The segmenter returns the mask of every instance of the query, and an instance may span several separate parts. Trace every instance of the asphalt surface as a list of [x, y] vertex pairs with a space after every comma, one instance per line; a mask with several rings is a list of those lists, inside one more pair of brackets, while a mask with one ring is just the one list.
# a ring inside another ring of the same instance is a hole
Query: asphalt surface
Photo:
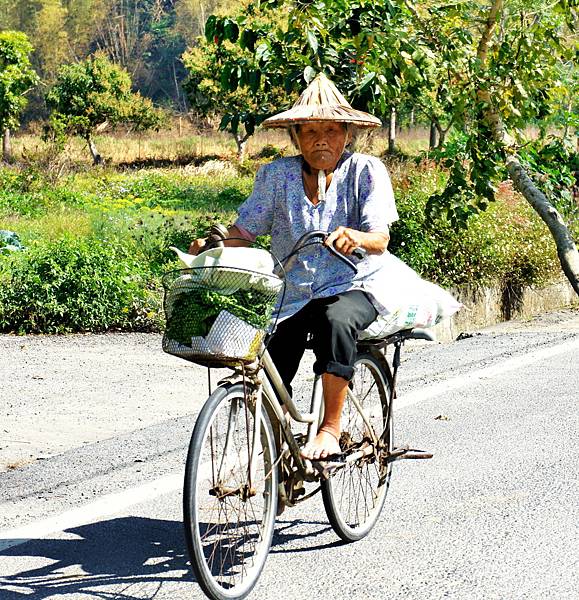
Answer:
[[[579, 396], [579, 318], [576, 311], [563, 311], [532, 320], [470, 333], [452, 344], [416, 344], [405, 352], [400, 374], [400, 400], [432, 389], [440, 391], [395, 412], [396, 440], [434, 452], [434, 460], [396, 463], [389, 495], [379, 523], [368, 537], [354, 544], [342, 544], [330, 528], [319, 497], [286, 512], [277, 520], [273, 548], [253, 598], [413, 599], [567, 599], [577, 598], [579, 542], [577, 412]], [[205, 389], [204, 372], [170, 357], [158, 357], [158, 339], [150, 336], [95, 336], [35, 339], [0, 337], [0, 349], [6, 352], [26, 344], [25, 360], [2, 362], [1, 372], [22, 374], [6, 378], [0, 400], [0, 434], [9, 421], [11, 439], [25, 440], [26, 403], [39, 413], [30, 421], [42, 424], [49, 433], [34, 431], [34, 451], [24, 462], [17, 445], [0, 437], [5, 468], [0, 474], [0, 549], [0, 585], [0, 600], [64, 598], [180, 599], [204, 597], [189, 571], [182, 531], [180, 480], [190, 432]], [[53, 348], [61, 346], [63, 356], [92, 356], [82, 367], [92, 366], [88, 383], [63, 369]], [[9, 534], [28, 523], [30, 540], [16, 545]], [[90, 435], [64, 436], [60, 443], [54, 433], [75, 426], [81, 434], [83, 421]], [[50, 384], [25, 387], [24, 373], [50, 378]], [[75, 519], [71, 511], [103, 501], [90, 515]], [[133, 500], [122, 502], [119, 495], [138, 486]], [[300, 391], [305, 394], [310, 376], [305, 364]], [[147, 497], [147, 490], [162, 478], [163, 489]], [[47, 518], [62, 517], [60, 525], [47, 529]], [[12, 405], [21, 419], [10, 417]]]

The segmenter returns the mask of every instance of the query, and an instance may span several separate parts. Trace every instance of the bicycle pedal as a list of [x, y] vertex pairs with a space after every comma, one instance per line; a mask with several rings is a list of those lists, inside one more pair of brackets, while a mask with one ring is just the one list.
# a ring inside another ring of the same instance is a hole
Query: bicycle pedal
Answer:
[[328, 479], [337, 471], [345, 466], [345, 460], [338, 460], [333, 461], [329, 460], [317, 461], [310, 461], [315, 471], [324, 479]]
[[433, 458], [433, 454], [429, 452], [421, 450], [416, 449], [412, 449], [407, 446], [403, 447], [395, 448], [385, 457], [386, 462], [393, 462], [399, 460], [428, 459]]
[[426, 451], [414, 449], [411, 449], [408, 451], [399, 458], [404, 459], [429, 459], [433, 458], [433, 454]]

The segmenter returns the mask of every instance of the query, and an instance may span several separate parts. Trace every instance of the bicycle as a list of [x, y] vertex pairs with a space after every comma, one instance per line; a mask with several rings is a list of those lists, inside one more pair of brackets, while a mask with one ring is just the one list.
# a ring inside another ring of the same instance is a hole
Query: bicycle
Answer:
[[[404, 330], [382, 339], [359, 342], [354, 377], [349, 387], [342, 415], [341, 455], [331, 460], [315, 462], [301, 458], [300, 447], [314, 439], [323, 413], [321, 377], [316, 376], [312, 388], [309, 412], [301, 412], [287, 390], [267, 351], [267, 339], [263, 340], [256, 359], [251, 362], [228, 362], [234, 373], [220, 381], [201, 409], [192, 434], [186, 463], [183, 500], [185, 532], [190, 559], [197, 580], [206, 595], [216, 600], [244, 598], [252, 591], [264, 566], [272, 541], [276, 513], [308, 499], [321, 490], [323, 503], [332, 528], [343, 541], [352, 542], [365, 537], [376, 524], [385, 502], [394, 461], [411, 458], [432, 458], [430, 453], [393, 446], [392, 408], [402, 345], [410, 338], [433, 340], [430, 333], [423, 330]], [[322, 243], [328, 234], [315, 230], [303, 236], [283, 263], [287, 262], [309, 243]], [[292, 422], [307, 425], [306, 433], [293, 434]], [[355, 269], [354, 263], [331, 247], [326, 248]], [[207, 358], [198, 362], [209, 367], [224, 365]], [[391, 369], [384, 349], [394, 346]], [[320, 483], [314, 491], [305, 493], [306, 482]]]

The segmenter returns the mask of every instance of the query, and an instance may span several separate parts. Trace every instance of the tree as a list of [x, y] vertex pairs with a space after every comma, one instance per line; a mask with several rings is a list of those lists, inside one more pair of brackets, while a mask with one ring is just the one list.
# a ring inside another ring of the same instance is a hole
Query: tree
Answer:
[[61, 142], [68, 135], [80, 136], [86, 141], [92, 155], [94, 164], [100, 164], [102, 160], [93, 140], [96, 130], [101, 131], [107, 127], [114, 127], [120, 124], [130, 124], [138, 130], [158, 129], [164, 121], [164, 113], [153, 106], [151, 101], [131, 91], [131, 79], [127, 72], [102, 55], [97, 54], [79, 63], [64, 66], [59, 70], [55, 84], [46, 96], [46, 103], [51, 111], [47, 133]]
[[[293, 97], [277, 82], [268, 81], [266, 85], [262, 85], [259, 64], [260, 59], [259, 54], [254, 53], [255, 49], [251, 38], [239, 39], [239, 26], [235, 19], [217, 17], [213, 15], [207, 19], [204, 38], [200, 38], [197, 46], [191, 47], [182, 57], [189, 76], [183, 86], [188, 96], [192, 109], [200, 115], [220, 117], [220, 128], [232, 134], [236, 142], [238, 159], [243, 159], [247, 141], [261, 122]], [[268, 21], [260, 21], [253, 13], [250, 18], [244, 16], [244, 23], [251, 19], [254, 25], [263, 26], [264, 31], [273, 24]]]
[[[557, 198], [548, 198], [526, 172], [522, 152], [531, 142], [523, 132], [529, 123], [545, 121], [557, 107], [553, 99], [561, 93], [562, 83], [558, 73], [562, 65], [577, 64], [577, 0], [511, 0], [506, 6], [502, 0], [475, 3], [428, 0], [417, 5], [406, 0], [346, 0], [334, 3], [263, 0], [260, 5], [287, 15], [287, 26], [260, 31], [241, 19], [236, 20], [239, 44], [248, 37], [254, 41], [254, 54], [262, 87], [281, 82], [290, 90], [319, 71], [327, 72], [358, 108], [367, 108], [384, 119], [399, 102], [408, 100], [431, 120], [438, 136], [438, 159], [448, 170], [448, 182], [444, 191], [429, 200], [431, 215], [445, 213], [456, 227], [464, 226], [472, 214], [485, 209], [494, 198], [495, 185], [507, 175], [548, 226], [554, 238], [564, 273], [579, 295], [579, 256], [573, 239], [555, 205]], [[227, 35], [224, 18], [214, 30], [218, 40]]]
[[175, 104], [181, 110], [187, 109], [181, 84], [187, 74], [180, 58], [188, 45], [194, 45], [197, 37], [203, 34], [206, 16], [213, 12], [236, 11], [241, 0], [0, 0], [0, 29], [24, 31], [33, 42], [35, 49], [31, 58], [33, 67], [43, 82], [30, 94], [28, 106], [23, 119], [44, 119], [46, 112], [44, 101], [46, 90], [54, 83], [58, 69], [62, 64], [83, 60], [92, 54], [101, 51], [113, 62], [123, 67], [130, 74], [134, 89], [161, 105]]
[[48, 82], [54, 81], [57, 72], [61, 64], [70, 59], [69, 37], [65, 28], [67, 13], [60, 0], [40, 0], [35, 14], [32, 34], [35, 41], [35, 52], [38, 59], [39, 73], [43, 79]]
[[19, 125], [19, 117], [27, 102], [26, 94], [38, 81], [37, 75], [31, 66], [29, 57], [33, 49], [26, 35], [22, 32], [6, 31], [0, 33], [0, 130], [3, 134], [3, 157], [6, 161], [10, 160], [10, 129]]
[[207, 18], [212, 14], [229, 14], [239, 8], [240, 0], [175, 0], [174, 4], [176, 19], [175, 28], [176, 32], [180, 34], [184, 40], [191, 42], [204, 35], [205, 25]]
[[53, 79], [59, 65], [64, 61], [70, 59], [71, 53], [71, 42], [66, 30], [68, 11], [60, 0], [0, 0], [0, 3], [6, 3], [6, 17], [12, 29], [21, 31], [26, 33], [30, 40], [34, 40], [34, 52], [32, 58], [32, 64], [43, 81]]
[[[548, 227], [556, 243], [558, 255], [564, 272], [577, 294], [579, 295], [579, 254], [572, 236], [559, 212], [528, 174], [518, 154], [517, 140], [508, 132], [497, 102], [493, 100], [491, 93], [484, 79], [477, 86], [477, 96], [484, 121], [490, 130], [494, 140], [504, 153], [506, 168], [515, 187], [531, 205]], [[504, 13], [503, 0], [492, 0], [485, 25], [481, 35], [477, 51], [477, 58], [483, 71], [489, 73], [489, 59], [488, 55], [493, 35]], [[536, 90], [535, 83], [526, 80], [528, 92], [522, 84], [520, 92], [524, 96]], [[558, 39], [551, 47], [561, 51], [561, 43]], [[547, 33], [544, 29], [540, 29], [541, 36]]]
[[17, 24], [16, 21], [17, 6], [16, 5], [18, 0], [0, 0], [0, 29], [8, 30], [11, 29], [15, 29]]

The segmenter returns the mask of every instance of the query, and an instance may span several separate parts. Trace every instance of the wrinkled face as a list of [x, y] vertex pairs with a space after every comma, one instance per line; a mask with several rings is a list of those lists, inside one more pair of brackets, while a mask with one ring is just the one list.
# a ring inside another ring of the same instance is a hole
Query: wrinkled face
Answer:
[[312, 121], [312, 122], [301, 124], [297, 129], [297, 137], [300, 149], [305, 160], [313, 169], [320, 170], [333, 170], [337, 163], [343, 153], [350, 136], [345, 124], [329, 121]]

